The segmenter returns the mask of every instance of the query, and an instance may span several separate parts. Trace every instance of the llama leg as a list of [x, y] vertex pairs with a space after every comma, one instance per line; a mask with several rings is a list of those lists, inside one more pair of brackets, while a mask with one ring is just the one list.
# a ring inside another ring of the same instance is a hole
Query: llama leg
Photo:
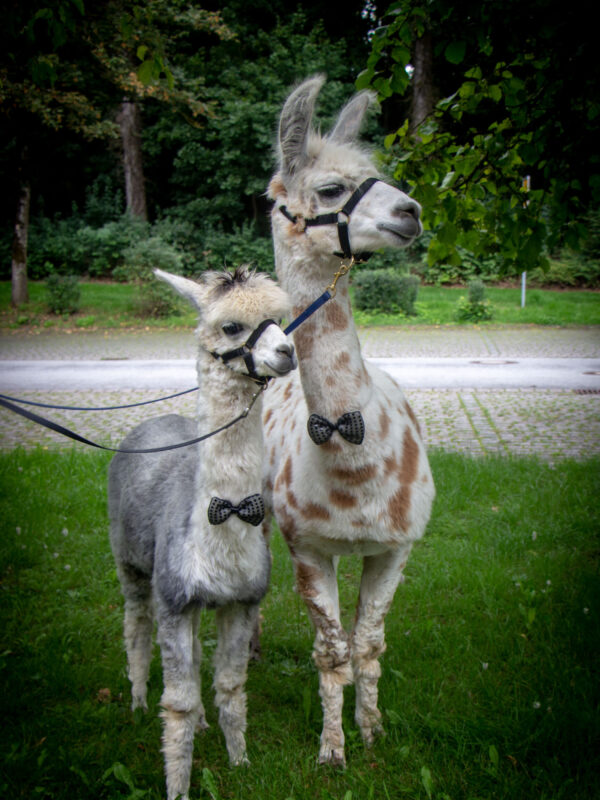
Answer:
[[128, 675], [132, 689], [132, 710], [141, 707], [145, 712], [147, 709], [147, 684], [152, 651], [153, 616], [150, 581], [122, 565], [118, 565], [118, 573], [124, 596], [124, 638], [128, 663]]
[[188, 610], [178, 615], [165, 612], [158, 615], [158, 639], [160, 644], [163, 668], [164, 691], [161, 699], [163, 726], [163, 744], [168, 800], [173, 800], [180, 795], [187, 800], [190, 781], [195, 730], [199, 718], [201, 705], [194, 652], [194, 610]]
[[348, 636], [341, 626], [336, 572], [337, 559], [310, 552], [295, 552], [293, 554], [297, 589], [305, 601], [315, 632], [313, 659], [319, 671], [319, 689], [323, 712], [323, 727], [320, 744], [319, 763], [345, 766], [344, 746], [345, 742], [342, 725], [343, 687], [352, 682]]
[[359, 602], [355, 626], [352, 637], [352, 659], [356, 689], [356, 702], [355, 719], [361, 731], [363, 740], [366, 746], [371, 746], [376, 736], [384, 733], [381, 721], [381, 714], [378, 708], [378, 682], [381, 672], [379, 657], [385, 650], [384, 620], [391, 604], [397, 587], [402, 579], [402, 572], [411, 549], [408, 545], [399, 550], [365, 558], [361, 581]]
[[245, 736], [247, 708], [245, 686], [251, 636], [258, 619], [259, 605], [244, 605], [235, 603], [219, 608], [216, 613], [218, 642], [215, 658], [215, 670], [214, 687], [216, 692], [215, 701], [219, 711], [219, 723], [224, 734], [231, 765], [247, 764]]

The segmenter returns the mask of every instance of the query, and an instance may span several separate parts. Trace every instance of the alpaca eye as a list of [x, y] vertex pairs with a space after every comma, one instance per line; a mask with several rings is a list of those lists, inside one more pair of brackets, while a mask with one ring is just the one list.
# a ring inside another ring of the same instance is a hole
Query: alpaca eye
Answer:
[[222, 328], [223, 332], [228, 336], [235, 336], [243, 331], [243, 327], [241, 324], [234, 322], [230, 322], [223, 325]]
[[345, 191], [345, 187], [340, 184], [331, 184], [320, 188], [317, 191], [320, 196], [325, 199], [334, 199], [340, 197]]

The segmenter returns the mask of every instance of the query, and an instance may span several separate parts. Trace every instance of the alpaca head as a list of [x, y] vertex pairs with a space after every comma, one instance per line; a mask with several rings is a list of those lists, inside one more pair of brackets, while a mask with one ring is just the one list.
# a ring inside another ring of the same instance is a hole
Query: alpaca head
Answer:
[[[232, 272], [204, 272], [197, 282], [156, 269], [154, 273], [156, 277], [168, 283], [180, 294], [192, 303], [199, 312], [199, 322], [197, 336], [202, 349], [219, 356], [243, 346], [255, 330], [266, 320], [273, 320], [277, 323], [266, 326], [251, 349], [254, 371], [259, 377], [273, 377], [285, 375], [297, 366], [293, 344], [288, 340], [278, 324], [282, 317], [289, 315], [289, 300], [287, 294], [272, 280], [266, 275], [241, 267]], [[240, 356], [227, 361], [227, 366], [235, 372], [246, 375], [248, 371], [244, 358]]]
[[[290, 94], [282, 110], [279, 127], [279, 170], [270, 183], [268, 196], [276, 202], [272, 214], [275, 242], [297, 252], [302, 247], [313, 257], [330, 256], [340, 249], [336, 224], [330, 224], [304, 228], [303, 220], [339, 211], [357, 188], [366, 178], [379, 176], [370, 155], [356, 143], [363, 116], [374, 98], [371, 92], [361, 92], [354, 96], [342, 110], [331, 132], [324, 137], [312, 129], [312, 117], [317, 96], [325, 78], [316, 75], [302, 83]], [[352, 252], [357, 253], [392, 247], [407, 247], [422, 231], [419, 204], [401, 191], [381, 181], [377, 181], [360, 200], [351, 215], [348, 229]], [[298, 218], [294, 224], [281, 211], [282, 205], [294, 217]]]

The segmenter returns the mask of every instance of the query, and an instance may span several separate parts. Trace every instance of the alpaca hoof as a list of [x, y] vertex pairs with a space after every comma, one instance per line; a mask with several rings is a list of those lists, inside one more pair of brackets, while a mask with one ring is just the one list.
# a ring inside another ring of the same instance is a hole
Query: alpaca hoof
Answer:
[[329, 765], [333, 767], [342, 768], [342, 769], [346, 767], [346, 761], [343, 748], [333, 748], [326, 746], [322, 746], [320, 750], [318, 761], [319, 765]]
[[203, 714], [198, 720], [195, 728], [196, 732], [202, 733], [207, 730], [210, 726]]
[[132, 711], [139, 709], [144, 713], [148, 711], [147, 701], [145, 696], [133, 696], [131, 706]]

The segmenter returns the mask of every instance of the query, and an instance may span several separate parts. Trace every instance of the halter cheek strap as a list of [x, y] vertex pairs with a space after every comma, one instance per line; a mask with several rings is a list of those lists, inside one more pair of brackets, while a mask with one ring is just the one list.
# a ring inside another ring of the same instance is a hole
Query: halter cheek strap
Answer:
[[228, 351], [224, 353], [211, 352], [214, 358], [222, 360], [227, 365], [229, 361], [239, 357], [243, 358], [245, 363], [248, 375], [259, 384], [265, 384], [269, 379], [256, 373], [252, 351], [258, 340], [267, 327], [278, 324], [272, 319], [266, 319], [261, 322], [242, 346]]
[[[313, 218], [304, 219], [305, 227], [333, 224], [337, 225], [339, 242], [341, 247], [341, 252], [333, 254], [345, 258], [354, 258], [356, 262], [368, 260], [372, 253], [352, 253], [348, 228], [350, 220], [350, 215], [362, 198], [379, 179], [371, 177], [361, 183], [339, 211], [319, 215]], [[291, 222], [296, 223], [300, 217], [291, 214], [283, 204], [279, 209], [284, 216]]]

